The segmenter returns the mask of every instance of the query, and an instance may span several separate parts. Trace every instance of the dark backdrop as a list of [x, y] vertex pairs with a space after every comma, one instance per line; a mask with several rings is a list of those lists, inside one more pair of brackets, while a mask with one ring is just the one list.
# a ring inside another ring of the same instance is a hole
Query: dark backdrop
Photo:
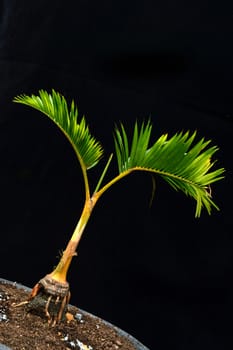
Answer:
[[[233, 249], [232, 226], [232, 152], [233, 124], [232, 85], [233, 81], [232, 62], [232, 22], [233, 6], [231, 2], [187, 1], [101, 1], [27, 1], [6, 0], [1, 2], [0, 27], [0, 148], [1, 170], [0, 175], [1, 207], [1, 252], [0, 256], [1, 276], [32, 286], [56, 264], [59, 251], [63, 249], [75, 225], [83, 203], [83, 188], [78, 164], [68, 143], [51, 122], [36, 112], [10, 102], [14, 96], [21, 93], [35, 93], [41, 88], [58, 90], [69, 99], [74, 98], [81, 114], [85, 114], [97, 139], [101, 140], [107, 155], [113, 150], [112, 132], [115, 121], [123, 120], [129, 128], [135, 120], [151, 116], [155, 138], [165, 132], [171, 134], [177, 131], [189, 129], [207, 137], [220, 147], [218, 165], [226, 168], [226, 179], [213, 187], [213, 195], [221, 210], [210, 217], [204, 212], [200, 219], [194, 219], [195, 202], [172, 190], [158, 178], [154, 203], [150, 209], [151, 176], [138, 174], [121, 182], [105, 195], [98, 204], [79, 247], [78, 258], [74, 260], [69, 276], [72, 290], [72, 303], [102, 317], [128, 331], [151, 349], [232, 349], [232, 335], [233, 308], [232, 291]], [[100, 168], [89, 171], [94, 183]]]

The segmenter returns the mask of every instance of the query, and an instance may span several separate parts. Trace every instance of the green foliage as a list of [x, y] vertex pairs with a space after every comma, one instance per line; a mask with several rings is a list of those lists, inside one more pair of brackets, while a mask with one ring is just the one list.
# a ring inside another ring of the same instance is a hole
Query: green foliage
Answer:
[[20, 103], [35, 108], [49, 117], [62, 131], [71, 143], [83, 168], [89, 169], [97, 164], [102, 156], [103, 150], [101, 146], [90, 133], [85, 117], [83, 116], [77, 124], [78, 110], [73, 101], [72, 102], [69, 110], [67, 103], [64, 97], [53, 90], [51, 95], [41, 89], [39, 92], [39, 96], [31, 95], [33, 96], [21, 95], [14, 98], [14, 102]]
[[[189, 196], [196, 200], [196, 216], [200, 216], [202, 208], [205, 207], [210, 215], [212, 206], [218, 208], [211, 198], [210, 184], [223, 178], [224, 169], [220, 168], [212, 171], [213, 164], [212, 157], [218, 149], [216, 146], [208, 147], [211, 141], [205, 141], [203, 137], [199, 142], [194, 142], [196, 138], [195, 132], [190, 135], [190, 132], [176, 134], [170, 138], [166, 134], [150, 145], [151, 141], [151, 137], [152, 125], [150, 119], [146, 122], [142, 122], [140, 127], [136, 121], [133, 131], [132, 141], [127, 134], [125, 128], [122, 123], [115, 131], [114, 139], [116, 156], [119, 170], [119, 174], [104, 186], [100, 188], [102, 181], [111, 161], [112, 157], [111, 155], [104, 170], [98, 182], [95, 192], [95, 198], [100, 197], [105, 191], [122, 178], [134, 171], [144, 171], [153, 173], [161, 177], [176, 190], [180, 190]], [[80, 163], [83, 172], [87, 196], [89, 199], [89, 187], [86, 170], [96, 165], [102, 156], [103, 150], [100, 145], [90, 133], [84, 116], [77, 124], [78, 110], [72, 101], [69, 111], [65, 98], [53, 90], [51, 95], [45, 91], [39, 90], [39, 96], [34, 96], [20, 95], [14, 99], [15, 102], [24, 104], [32, 107], [47, 115], [63, 132], [73, 146]]]
[[150, 120], [146, 123], [142, 123], [140, 127], [136, 121], [133, 132], [132, 142], [129, 145], [129, 138], [126, 133], [124, 126], [121, 124], [119, 128], [116, 128], [115, 135], [115, 146], [119, 171], [121, 173], [128, 171], [140, 170], [154, 173], [160, 176], [172, 186], [176, 190], [180, 190], [192, 197], [196, 200], [196, 216], [200, 216], [203, 205], [207, 210], [209, 214], [211, 211], [211, 206], [217, 208], [216, 204], [212, 201], [209, 185], [223, 178], [224, 169], [221, 168], [214, 171], [210, 171], [214, 163], [211, 158], [218, 148], [215, 146], [207, 147], [211, 141], [206, 141], [202, 139], [194, 145], [196, 133], [190, 135], [189, 132], [183, 133], [178, 133], [169, 139], [167, 135], [163, 135], [149, 147], [152, 127]]

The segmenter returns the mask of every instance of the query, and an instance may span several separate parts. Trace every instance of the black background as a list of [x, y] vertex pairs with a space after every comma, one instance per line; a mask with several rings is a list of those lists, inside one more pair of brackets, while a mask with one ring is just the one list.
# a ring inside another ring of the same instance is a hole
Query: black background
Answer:
[[[33, 110], [12, 103], [12, 98], [19, 93], [37, 93], [38, 89], [54, 89], [62, 93], [68, 100], [75, 99], [80, 115], [85, 114], [93, 134], [102, 142], [107, 156], [113, 149], [112, 131], [116, 122], [123, 120], [129, 129], [134, 121], [150, 116], [153, 122], [155, 138], [166, 132], [171, 135], [177, 131], [189, 129], [212, 140], [220, 149], [217, 154], [218, 166], [226, 167], [226, 179], [212, 186], [214, 199], [221, 208], [221, 212], [213, 211], [211, 218], [204, 211], [200, 219], [194, 219], [195, 203], [174, 191], [158, 179], [155, 199], [150, 209], [151, 177], [144, 174], [136, 174], [118, 184], [101, 199], [96, 208], [80, 245], [77, 258], [73, 262], [69, 276], [72, 293], [72, 303], [119, 326], [133, 335], [151, 349], [232, 349], [233, 306], [232, 293], [233, 248], [232, 227], [232, 158], [233, 116], [232, 94], [233, 72], [232, 35], [233, 5], [226, 1], [135, 1], [100, 2], [88, 1], [19, 1], [6, 0], [1, 2], [0, 37], [0, 146], [1, 170], [0, 174], [1, 208], [1, 276], [31, 286], [52, 269], [74, 228], [82, 207], [84, 196], [79, 166], [68, 143], [51, 122]], [[89, 171], [93, 186], [104, 163]], [[109, 176], [117, 169], [112, 166]]]

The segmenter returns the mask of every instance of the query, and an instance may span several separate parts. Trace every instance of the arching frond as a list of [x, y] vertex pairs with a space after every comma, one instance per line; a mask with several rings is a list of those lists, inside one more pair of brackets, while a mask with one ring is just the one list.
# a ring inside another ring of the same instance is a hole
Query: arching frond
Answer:
[[25, 95], [20, 95], [14, 98], [14, 102], [20, 103], [34, 108], [40, 111], [46, 115], [60, 128], [72, 145], [83, 169], [88, 169], [96, 165], [100, 159], [103, 153], [103, 150], [101, 146], [90, 133], [85, 117], [83, 116], [79, 122], [77, 121], [78, 115], [78, 110], [73, 101], [69, 109], [64, 96], [52, 90], [52, 95], [41, 89], [38, 96], [32, 95], [31, 96]]
[[129, 138], [123, 125], [116, 129], [114, 138], [116, 154], [118, 163], [119, 173], [135, 171], [145, 171], [154, 173], [160, 176], [171, 185], [174, 189], [183, 191], [186, 195], [190, 196], [196, 200], [196, 216], [200, 216], [203, 205], [210, 214], [212, 206], [218, 208], [211, 198], [211, 194], [209, 188], [210, 184], [223, 178], [224, 169], [221, 168], [213, 171], [210, 171], [214, 163], [211, 159], [213, 155], [218, 149], [216, 146], [208, 147], [211, 141], [206, 141], [203, 139], [194, 144], [196, 137], [196, 133], [190, 134], [189, 132], [183, 133], [178, 133], [169, 139], [167, 135], [163, 135], [149, 147], [152, 126], [150, 120], [146, 123], [142, 123], [140, 127], [136, 121], [131, 142], [129, 142]]

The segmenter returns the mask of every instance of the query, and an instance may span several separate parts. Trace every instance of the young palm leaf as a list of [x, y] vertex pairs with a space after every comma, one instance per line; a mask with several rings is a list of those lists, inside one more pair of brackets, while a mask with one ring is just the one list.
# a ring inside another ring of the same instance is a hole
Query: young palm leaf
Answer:
[[40, 111], [45, 114], [61, 129], [72, 145], [76, 153], [81, 164], [87, 169], [89, 169], [98, 163], [103, 153], [103, 150], [99, 142], [96, 141], [94, 137], [90, 134], [88, 125], [84, 116], [81, 119], [79, 123], [77, 123], [78, 114], [78, 110], [73, 101], [71, 102], [70, 111], [64, 96], [52, 90], [52, 95], [45, 91], [41, 90], [39, 92], [39, 96], [31, 95], [33, 96], [23, 95], [17, 96], [13, 101], [30, 106]]
[[154, 173], [160, 176], [171, 185], [174, 189], [183, 191], [187, 195], [193, 197], [196, 201], [196, 216], [199, 218], [203, 205], [210, 214], [211, 210], [211, 205], [218, 209], [217, 205], [212, 201], [209, 186], [210, 184], [223, 178], [224, 169], [218, 169], [214, 171], [210, 171], [214, 163], [211, 162], [211, 158], [218, 148], [214, 146], [207, 148], [210, 142], [202, 139], [194, 145], [194, 140], [196, 136], [195, 131], [191, 136], [189, 132], [183, 133], [178, 133], [169, 139], [167, 135], [163, 135], [149, 147], [152, 126], [150, 120], [146, 123], [142, 123], [140, 129], [136, 121], [134, 128], [131, 145], [124, 127], [121, 123], [120, 128], [116, 128], [115, 137], [115, 147], [120, 177], [122, 177], [134, 171], [145, 171]]
[[32, 95], [31, 96], [25, 95], [21, 95], [14, 98], [14, 102], [20, 103], [35, 108], [49, 117], [60, 129], [65, 135], [71, 144], [78, 158], [82, 171], [84, 179], [86, 192], [86, 196], [89, 197], [89, 186], [86, 171], [97, 164], [102, 156], [103, 150], [99, 142], [97, 142], [90, 132], [84, 116], [81, 119], [79, 123], [77, 123], [78, 115], [78, 110], [73, 101], [71, 102], [70, 111], [64, 96], [52, 90], [52, 95], [43, 90], [40, 90], [38, 96]]

